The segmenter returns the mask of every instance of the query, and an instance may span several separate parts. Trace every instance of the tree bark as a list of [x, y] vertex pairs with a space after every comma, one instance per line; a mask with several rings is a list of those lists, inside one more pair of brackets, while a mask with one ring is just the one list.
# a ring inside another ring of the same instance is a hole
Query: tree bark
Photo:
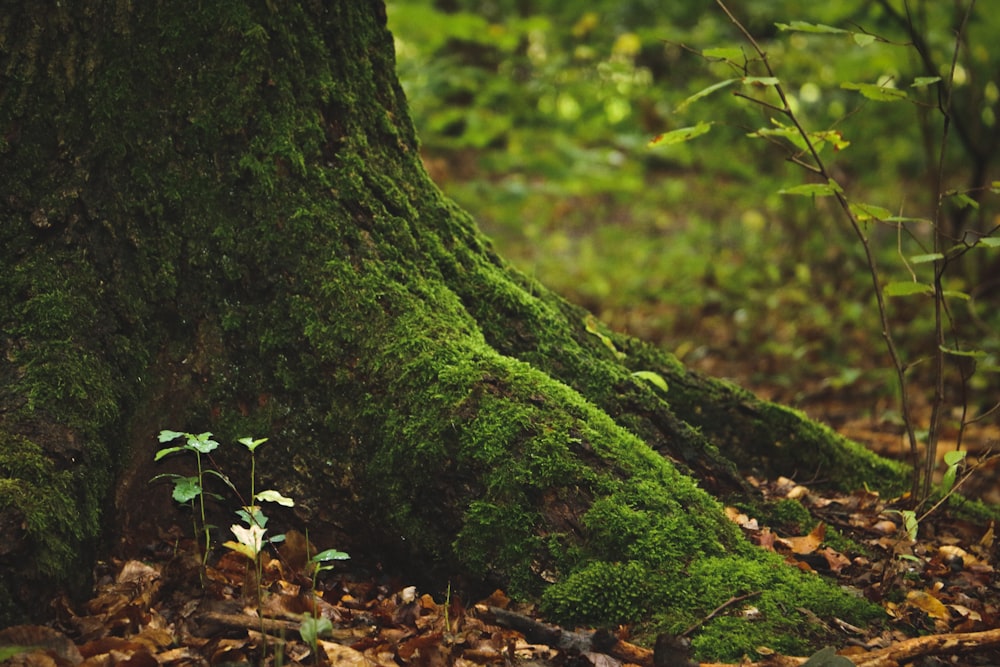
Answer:
[[[782, 609], [801, 607], [856, 620], [875, 613], [869, 606], [781, 565], [746, 544], [715, 498], [749, 493], [735, 466], [824, 479], [832, 485], [899, 487], [904, 471], [785, 408], [759, 401], [741, 389], [691, 373], [666, 353], [607, 330], [587, 314], [506, 265], [464, 212], [441, 195], [424, 171], [400, 86], [382, 2], [367, 1], [150, 2], [6, 3], [0, 18], [0, 232], [2, 236], [0, 402], [0, 606], [7, 621], [44, 610], [43, 589], [85, 587], [94, 558], [109, 548], [137, 549], [169, 523], [182, 521], [165, 485], [148, 484], [158, 472], [191, 470], [182, 462], [152, 465], [158, 430], [213, 431], [222, 442], [216, 461], [235, 481], [248, 479], [246, 452], [230, 442], [241, 436], [270, 437], [258, 457], [259, 488], [276, 487], [298, 504], [275, 521], [308, 530], [315, 543], [378, 559], [429, 585], [460, 576], [469, 586], [501, 585], [520, 597], [540, 596], [553, 620], [600, 624], [650, 620], [676, 632], [737, 592], [762, 591], [755, 604], [770, 616], [766, 623], [730, 616], [708, 622], [693, 643], [705, 656], [728, 657], [765, 643], [780, 649], [818, 638]], [[215, 508], [217, 525], [229, 526], [236, 501]], [[656, 373], [667, 382], [664, 390], [636, 371]]]

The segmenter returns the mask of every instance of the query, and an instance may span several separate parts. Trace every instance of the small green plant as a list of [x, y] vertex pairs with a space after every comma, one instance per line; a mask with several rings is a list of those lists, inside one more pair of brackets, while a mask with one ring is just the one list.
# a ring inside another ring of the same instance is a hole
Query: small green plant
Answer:
[[318, 553], [311, 558], [309, 564], [312, 571], [312, 580], [313, 590], [316, 590], [318, 576], [321, 572], [334, 569], [333, 561], [350, 559], [350, 557], [347, 553], [334, 549], [329, 549]]
[[[275, 490], [256, 491], [256, 449], [268, 440], [245, 437], [237, 441], [249, 451], [251, 458], [250, 493], [248, 502], [235, 512], [244, 524], [232, 524], [231, 530], [237, 541], [224, 541], [223, 546], [248, 558], [254, 566], [258, 606], [261, 601], [262, 591], [261, 586], [263, 562], [260, 555], [264, 544], [275, 544], [284, 540], [284, 534], [270, 536], [265, 541], [268, 519], [258, 502], [270, 502], [287, 507], [294, 507], [294, 501]], [[239, 495], [236, 489], [227, 479], [230, 488]]]
[[299, 632], [301, 637], [310, 647], [314, 656], [318, 656], [318, 638], [324, 634], [332, 631], [333, 627], [332, 622], [327, 618], [320, 616], [314, 616], [309, 612], [305, 612], [300, 623]]
[[[351, 558], [347, 553], [334, 549], [328, 549], [312, 556], [307, 566], [311, 572], [312, 586], [314, 597], [313, 613], [305, 612], [302, 617], [299, 631], [302, 638], [310, 647], [314, 656], [318, 656], [318, 638], [324, 634], [332, 631], [332, 622], [319, 614], [315, 600], [319, 573], [334, 569], [333, 561], [344, 560]], [[307, 553], [309, 552], [308, 532], [306, 535]]]
[[[260, 610], [263, 596], [263, 567], [262, 554], [264, 547], [285, 541], [285, 534], [265, 536], [269, 519], [258, 503], [268, 502], [287, 507], [294, 507], [294, 501], [273, 489], [257, 491], [256, 468], [256, 450], [269, 439], [240, 438], [237, 442], [248, 450], [251, 458], [251, 466], [248, 496], [244, 497], [230, 478], [214, 467], [206, 467], [203, 456], [211, 460], [210, 453], [220, 446], [210, 432], [195, 434], [162, 429], [158, 436], [159, 443], [166, 443], [183, 438], [184, 444], [160, 449], [155, 453], [154, 462], [173, 454], [191, 452], [196, 456], [197, 474], [193, 476], [165, 473], [154, 477], [152, 481], [159, 479], [171, 479], [174, 484], [172, 496], [177, 502], [192, 507], [195, 536], [203, 534], [202, 557], [202, 578], [211, 548], [211, 530], [206, 518], [205, 498], [223, 499], [221, 495], [209, 492], [205, 487], [206, 478], [210, 476], [219, 479], [239, 500], [240, 506], [236, 513], [241, 523], [233, 523], [230, 528], [235, 540], [224, 541], [223, 546], [247, 558], [253, 565], [256, 599]], [[321, 616], [314, 603], [313, 613], [305, 612], [300, 625], [300, 635], [317, 655], [319, 637], [332, 630], [332, 621]], [[309, 561], [314, 592], [321, 572], [333, 569], [333, 561], [349, 559], [348, 553], [333, 549], [328, 549], [312, 556]]]
[[208, 454], [219, 446], [218, 442], [212, 439], [212, 433], [193, 434], [166, 430], [162, 430], [158, 436], [158, 442], [165, 443], [184, 438], [184, 445], [161, 448], [154, 456], [154, 461], [159, 461], [165, 457], [177, 453], [190, 452], [195, 455], [197, 463], [197, 474], [193, 476], [185, 476], [177, 474], [167, 473], [155, 476], [152, 481], [159, 479], [172, 479], [174, 483], [172, 497], [177, 503], [191, 505], [195, 536], [203, 533], [203, 539], [201, 559], [203, 567], [206, 563], [211, 546], [210, 527], [206, 521], [205, 501], [206, 495], [220, 497], [216, 494], [210, 494], [205, 489], [205, 481], [206, 475], [216, 476], [228, 484], [228, 480], [216, 470], [205, 468], [202, 456]]

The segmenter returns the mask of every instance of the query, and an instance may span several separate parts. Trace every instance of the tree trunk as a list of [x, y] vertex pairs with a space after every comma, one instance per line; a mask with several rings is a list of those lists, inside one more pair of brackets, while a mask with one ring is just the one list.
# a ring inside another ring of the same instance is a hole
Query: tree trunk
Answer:
[[[772, 560], [746, 543], [712, 496], [747, 495], [734, 463], [770, 474], [817, 476], [836, 486], [899, 485], [903, 471], [787, 409], [758, 401], [740, 389], [690, 373], [666, 353], [616, 334], [503, 262], [467, 215], [442, 196], [423, 171], [395, 66], [381, 1], [149, 2], [8, 2], [0, 16], [0, 147], [3, 356], [0, 369], [0, 604], [7, 620], [42, 611], [51, 586], [84, 587], [105, 530], [119, 550], [138, 549], [165, 525], [182, 522], [167, 485], [148, 483], [158, 473], [189, 468], [151, 463], [159, 429], [214, 432], [222, 442], [216, 461], [236, 481], [248, 479], [246, 451], [230, 442], [241, 436], [270, 437], [258, 456], [258, 488], [276, 487], [298, 504], [275, 521], [309, 531], [313, 542], [392, 564], [413, 581], [501, 585], [520, 597], [539, 596], [553, 620], [600, 624], [656, 619], [658, 629], [686, 628], [734, 594], [761, 591], [755, 602], [766, 620], [713, 619], [702, 627], [694, 645], [707, 656], [737, 655], [764, 643], [780, 649], [820, 637], [803, 632], [795, 607], [857, 620], [873, 609]], [[217, 526], [230, 524], [237, 501], [215, 509]]]

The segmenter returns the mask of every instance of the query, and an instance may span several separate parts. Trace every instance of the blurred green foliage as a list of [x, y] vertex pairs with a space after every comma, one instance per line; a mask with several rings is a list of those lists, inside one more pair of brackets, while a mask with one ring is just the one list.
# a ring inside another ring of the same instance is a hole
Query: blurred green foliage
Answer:
[[[582, 5], [551, 0], [399, 0], [387, 3], [390, 26], [396, 37], [399, 74], [409, 99], [429, 170], [451, 197], [474, 214], [508, 259], [616, 327], [665, 345], [688, 363], [774, 389], [780, 399], [797, 403], [830, 389], [882, 395], [892, 388], [865, 261], [847, 226], [826, 201], [780, 195], [777, 191], [809, 180], [770, 143], [746, 135], [768, 124], [761, 109], [722, 90], [684, 106], [684, 99], [738, 73], [720, 59], [703, 57], [705, 49], [750, 50], [715, 3], [598, 0]], [[851, 145], [825, 154], [852, 197], [912, 217], [931, 217], [936, 202], [932, 185], [942, 121], [934, 109], [940, 86], [910, 87], [918, 77], [948, 75], [961, 3], [909, 0], [911, 16], [926, 57], [910, 45], [901, 0], [848, 0], [831, 4], [791, 0], [744, 0], [733, 7], [767, 53], [801, 118], [814, 130], [836, 129]], [[953, 234], [989, 232], [999, 221], [997, 197], [987, 187], [996, 174], [1000, 53], [992, 43], [1000, 32], [1000, 15], [979, 2], [959, 51], [950, 139], [944, 163], [945, 187], [971, 191], [977, 206], [951, 207], [948, 218]], [[976, 380], [982, 388], [996, 379], [1000, 253], [974, 252], [949, 283], [974, 297], [954, 305], [953, 315], [977, 348], [987, 352]], [[909, 270], [928, 271], [932, 265], [908, 267], [901, 258], [925, 253], [931, 229], [913, 223], [911, 236], [885, 224], [870, 228], [885, 281], [911, 279]], [[929, 301], [910, 296], [892, 300], [892, 313], [909, 363], [917, 363], [931, 336]], [[847, 81], [905, 89], [918, 104], [876, 102], [841, 86]], [[712, 120], [712, 132], [692, 142], [650, 148], [654, 135]], [[778, 29], [795, 20], [850, 30], [842, 34], [815, 34]]]

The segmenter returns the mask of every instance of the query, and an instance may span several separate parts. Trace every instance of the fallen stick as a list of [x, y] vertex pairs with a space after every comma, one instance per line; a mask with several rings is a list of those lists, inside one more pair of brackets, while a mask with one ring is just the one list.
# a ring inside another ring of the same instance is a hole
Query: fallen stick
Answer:
[[918, 657], [933, 655], [954, 655], [973, 652], [977, 650], [1000, 647], [1000, 629], [992, 629], [986, 631], [932, 635], [905, 640], [886, 648], [866, 653], [846, 656], [860, 667], [894, 667]]
[[[663, 661], [659, 659], [654, 660], [654, 651], [619, 640], [605, 631], [585, 632], [570, 631], [538, 621], [527, 616], [496, 607], [487, 607], [488, 612], [498, 624], [521, 632], [529, 642], [548, 645], [554, 648], [603, 653], [622, 661], [648, 667], [683, 664], [675, 654]], [[1000, 628], [987, 631], [943, 634], [919, 637], [901, 641], [886, 648], [862, 653], [841, 654], [859, 667], [898, 667], [917, 658], [933, 655], [954, 655], [1000, 647]], [[754, 663], [701, 663], [699, 667], [797, 667], [806, 663], [810, 658], [775, 655]]]
[[529, 643], [544, 644], [554, 648], [584, 652], [603, 653], [623, 662], [639, 665], [643, 667], [654, 667], [654, 656], [651, 650], [620, 640], [607, 631], [577, 632], [546, 624], [524, 615], [497, 607], [488, 607], [487, 611], [495, 621], [499, 625], [521, 632]]

